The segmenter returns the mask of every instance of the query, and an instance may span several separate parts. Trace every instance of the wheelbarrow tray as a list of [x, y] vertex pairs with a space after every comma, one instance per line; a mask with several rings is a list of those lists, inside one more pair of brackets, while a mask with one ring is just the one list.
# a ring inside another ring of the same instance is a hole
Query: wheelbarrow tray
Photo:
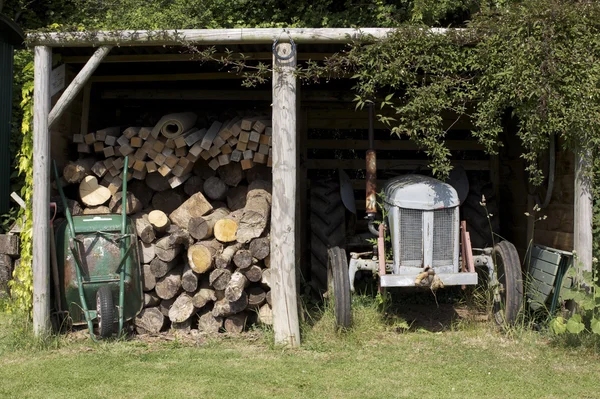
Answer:
[[[111, 235], [115, 237], [121, 236], [122, 216], [113, 214], [95, 215], [73, 216], [73, 222], [77, 239], [74, 244], [78, 246], [81, 259], [81, 274], [83, 285], [84, 296], [90, 310], [94, 310], [96, 306], [96, 293], [101, 286], [108, 285], [111, 290], [114, 304], [118, 304], [119, 292], [119, 272], [118, 267], [121, 260], [121, 244], [117, 241], [113, 241]], [[70, 317], [74, 325], [85, 324], [86, 320], [79, 296], [79, 287], [76, 270], [77, 266], [68, 242], [72, 238], [66, 220], [58, 228], [55, 234], [59, 267], [59, 276], [61, 283], [61, 294], [62, 303], [66, 305]], [[142, 310], [143, 302], [143, 293], [136, 235], [134, 225], [128, 217], [127, 224], [133, 247], [124, 263], [125, 270], [124, 287], [124, 307], [123, 312], [124, 320], [131, 320]], [[114, 311], [115, 322], [118, 322], [119, 311]]]

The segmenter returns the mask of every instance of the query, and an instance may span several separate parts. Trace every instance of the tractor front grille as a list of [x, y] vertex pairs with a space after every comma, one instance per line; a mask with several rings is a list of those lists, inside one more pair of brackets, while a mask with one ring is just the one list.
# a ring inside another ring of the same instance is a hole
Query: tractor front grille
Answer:
[[400, 237], [400, 266], [421, 267], [423, 260], [423, 223], [422, 219], [424, 211], [418, 210], [400, 208], [400, 229], [398, 237]]
[[453, 263], [454, 253], [454, 243], [456, 231], [454, 221], [454, 214], [455, 208], [438, 209], [434, 211], [433, 242], [433, 266], [439, 266], [450, 265]]

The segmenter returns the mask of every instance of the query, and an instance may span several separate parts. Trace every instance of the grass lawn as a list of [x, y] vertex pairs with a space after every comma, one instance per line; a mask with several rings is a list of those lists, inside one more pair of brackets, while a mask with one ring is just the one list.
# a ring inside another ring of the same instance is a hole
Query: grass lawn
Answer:
[[347, 398], [600, 398], [600, 357], [594, 349], [554, 344], [538, 333], [523, 331], [510, 335], [498, 332], [487, 323], [456, 323], [439, 332], [413, 327], [408, 331], [380, 321], [380, 315], [371, 308], [355, 308], [355, 328], [343, 334], [334, 332], [331, 314], [326, 314], [303, 332], [303, 348], [296, 350], [273, 347], [269, 331], [255, 331], [239, 337], [199, 338], [179, 338], [149, 342], [136, 340], [95, 344], [84, 338], [58, 338], [45, 345], [37, 344], [23, 332], [22, 323], [5, 314], [0, 314], [0, 398], [59, 398], [81, 396], [99, 398]]

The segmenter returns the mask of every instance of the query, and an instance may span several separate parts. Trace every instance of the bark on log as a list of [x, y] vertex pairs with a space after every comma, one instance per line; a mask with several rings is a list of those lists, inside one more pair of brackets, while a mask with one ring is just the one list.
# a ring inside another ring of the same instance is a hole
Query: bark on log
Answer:
[[[156, 284], [156, 278], [152, 271], [151, 270], [151, 266], [148, 264], [144, 264], [142, 267], [142, 279], [143, 291], [150, 291], [154, 289]], [[156, 305], [151, 305], [154, 306]]]
[[240, 334], [244, 330], [248, 316], [246, 312], [241, 312], [230, 316], [225, 319], [224, 324], [224, 328], [227, 333], [234, 334]]
[[181, 288], [181, 268], [176, 268], [171, 270], [164, 276], [157, 281], [155, 288], [156, 294], [162, 299], [170, 299], [175, 297], [179, 292]]
[[233, 258], [233, 261], [236, 266], [241, 269], [245, 269], [251, 266], [252, 264], [252, 255], [250, 251], [245, 249], [241, 249], [236, 252], [236, 253]]
[[[83, 215], [83, 210], [81, 206], [78, 201], [72, 200], [67, 197], [67, 205], [70, 212], [72, 216]], [[61, 215], [65, 216], [65, 209], [62, 201], [60, 196], [53, 196], [49, 201], [57, 203], [57, 215]]]
[[212, 200], [225, 200], [228, 189], [227, 185], [218, 177], [214, 176], [207, 179], [204, 183], [203, 187], [203, 191], [206, 196], [207, 197]]
[[182, 277], [182, 287], [185, 291], [193, 293], [197, 290], [198, 286], [198, 274], [196, 273], [190, 268], [189, 263], [186, 262], [183, 270]]
[[260, 282], [262, 278], [262, 270], [259, 266], [255, 265], [253, 265], [246, 269], [242, 269], [242, 272], [250, 282]]
[[260, 237], [263, 233], [269, 221], [271, 206], [271, 196], [270, 191], [271, 187], [270, 183], [261, 180], [257, 180], [250, 184], [247, 196], [247, 200], [242, 217], [239, 224], [237, 235], [238, 242], [246, 243], [251, 241], [252, 239]]
[[160, 303], [158, 307], [158, 308], [165, 318], [168, 318], [168, 313], [171, 306], [175, 301], [177, 297], [173, 297], [173, 298], [166, 300], [163, 299]]
[[110, 214], [110, 209], [106, 206], [104, 206], [100, 205], [102, 206], [90, 207], [86, 208], [83, 210], [83, 214], [86, 215], [95, 215]]
[[214, 258], [221, 249], [222, 247], [220, 243], [215, 240], [203, 241], [190, 246], [187, 253], [189, 263], [192, 270], [200, 274], [205, 273], [213, 268], [214, 264]]
[[248, 302], [247, 294], [243, 291], [241, 298], [234, 302], [231, 302], [224, 298], [216, 302], [213, 308], [212, 314], [216, 317], [226, 317], [240, 312], [247, 308]]
[[212, 236], [215, 223], [229, 214], [229, 210], [226, 208], [218, 208], [210, 214], [206, 216], [200, 217], [194, 217], [190, 218], [187, 228], [191, 235], [197, 240], [203, 240], [208, 238]]
[[220, 167], [217, 171], [220, 178], [225, 184], [231, 187], [235, 187], [239, 185], [243, 178], [244, 174], [240, 164], [236, 162], [232, 162]]
[[146, 214], [139, 214], [132, 217], [133, 221], [134, 221], [137, 234], [141, 241], [147, 244], [151, 244], [155, 239], [155, 234], [154, 230], [152, 226], [149, 222]]
[[216, 290], [225, 290], [231, 278], [232, 272], [228, 269], [215, 269], [210, 273], [209, 280], [209, 284]]
[[170, 221], [165, 213], [161, 210], [152, 210], [148, 215], [148, 220], [157, 232], [163, 233], [167, 230], [170, 225]]
[[141, 263], [148, 264], [154, 259], [156, 255], [155, 250], [154, 244], [152, 243], [146, 243], [140, 240], [138, 248], [139, 248], [139, 258]]
[[192, 299], [194, 306], [199, 309], [205, 306], [209, 303], [217, 300], [214, 290], [209, 288], [200, 288], [200, 290], [196, 293]]
[[159, 259], [164, 261], [169, 262], [176, 258], [178, 254], [183, 250], [181, 245], [171, 245], [171, 238], [169, 234], [156, 242], [155, 249], [156, 255]]
[[154, 307], [158, 306], [161, 300], [156, 294], [153, 290], [149, 292], [145, 292], [144, 295], [144, 302], [143, 307], [145, 308]]
[[150, 268], [151, 272], [157, 279], [162, 277], [166, 275], [167, 273], [178, 265], [180, 261], [179, 259], [174, 259], [168, 262], [164, 261], [157, 257], [155, 257], [150, 264]]
[[93, 157], [89, 158], [83, 158], [73, 162], [69, 162], [63, 169], [63, 177], [65, 181], [71, 184], [75, 184], [79, 183], [87, 176], [91, 174], [91, 170], [93, 166], [96, 161], [96, 158]]
[[[127, 206], [126, 214], [131, 215], [140, 212], [142, 209], [142, 204], [135, 196], [132, 192], [127, 192], [126, 196], [127, 196], [126, 200]], [[109, 207], [113, 213], [121, 214], [122, 210], [122, 190], [113, 195], [110, 202]]]
[[93, 207], [101, 205], [107, 202], [111, 197], [111, 193], [109, 189], [105, 187], [98, 184], [98, 179], [94, 176], [85, 176], [81, 182], [79, 187], [79, 191], [80, 197], [83, 203], [89, 207]]
[[213, 210], [212, 205], [207, 201], [202, 193], [196, 193], [170, 214], [169, 217], [172, 223], [182, 228], [187, 228], [189, 220], [193, 217], [201, 217]]
[[155, 192], [160, 192], [171, 189], [168, 179], [157, 172], [155, 172], [146, 174], [145, 182], [147, 186]]
[[166, 229], [169, 234], [169, 245], [174, 246], [179, 245], [183, 245], [185, 249], [194, 244], [194, 241], [187, 230], [180, 228], [176, 226], [176, 230], [170, 227]]
[[246, 179], [250, 184], [256, 181], [261, 180], [268, 182], [272, 181], [272, 169], [264, 165], [259, 164], [246, 171]]
[[230, 265], [233, 258], [236, 252], [242, 248], [243, 244], [239, 243], [234, 244], [227, 247], [219, 254], [215, 258], [215, 268], [226, 268]]
[[259, 238], [252, 240], [249, 246], [249, 250], [254, 258], [261, 260], [265, 259], [270, 253], [270, 240], [267, 236], [262, 238]]
[[183, 294], [179, 295], [169, 310], [169, 319], [174, 323], [182, 323], [190, 318], [196, 310], [192, 302], [192, 297], [186, 293], [181, 293]]
[[204, 183], [204, 179], [203, 179], [199, 176], [192, 176], [185, 182], [184, 187], [184, 192], [189, 196], [191, 196], [198, 192], [202, 192]]
[[192, 322], [191, 318], [181, 323], [172, 322], [171, 325], [171, 330], [173, 330], [177, 332], [188, 333], [191, 331]]
[[230, 280], [225, 289], [225, 297], [228, 301], [233, 302], [237, 301], [242, 295], [249, 282], [245, 275], [240, 272], [236, 272], [231, 275]]
[[269, 326], [273, 325], [273, 314], [271, 306], [269, 304], [265, 304], [260, 308], [259, 312], [259, 316], [258, 318], [261, 324]]
[[219, 332], [223, 325], [223, 317], [217, 317], [213, 316], [212, 311], [207, 310], [201, 314], [198, 320], [198, 330], [205, 333], [210, 334], [215, 334]]
[[244, 208], [246, 204], [246, 199], [248, 188], [247, 186], [236, 186], [238, 187], [231, 188], [228, 192], [226, 196], [227, 206], [231, 211], [235, 211]]
[[252, 286], [246, 290], [248, 297], [248, 307], [258, 308], [266, 302], [266, 292], [262, 287], [258, 286]]
[[166, 190], [155, 194], [152, 199], [152, 205], [155, 210], [159, 210], [167, 214], [171, 213], [182, 205], [185, 199], [180, 193], [174, 190]]
[[158, 308], [155, 307], [143, 309], [140, 313], [135, 319], [134, 323], [136, 328], [136, 330], [139, 334], [143, 334], [148, 333], [155, 334], [159, 333], [162, 328], [164, 324], [164, 316]]

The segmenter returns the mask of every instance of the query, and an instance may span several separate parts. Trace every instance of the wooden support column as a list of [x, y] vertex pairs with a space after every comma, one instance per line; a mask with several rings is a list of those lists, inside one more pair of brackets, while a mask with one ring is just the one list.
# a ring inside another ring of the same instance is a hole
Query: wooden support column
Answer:
[[273, 111], [272, 115], [273, 131], [273, 182], [271, 222], [271, 256], [273, 315], [275, 343], [295, 347], [300, 346], [296, 282], [296, 250], [295, 241], [297, 148], [296, 147], [296, 79], [294, 72], [296, 65], [296, 48], [286, 42], [276, 45], [273, 61]]
[[593, 207], [592, 184], [591, 180], [592, 166], [592, 157], [590, 149], [583, 149], [575, 153], [574, 212], [574, 250], [577, 254], [577, 262], [576, 267], [580, 267], [582, 271], [592, 271], [592, 257], [593, 241], [592, 227]]
[[53, 125], [68, 107], [83, 88], [89, 80], [91, 76], [106, 56], [111, 51], [112, 46], [102, 46], [97, 49], [94, 54], [85, 65], [66, 89], [50, 112], [48, 119], [48, 124], [50, 128]]
[[50, 77], [52, 57], [51, 48], [46, 46], [36, 46], [34, 52], [34, 104], [33, 127], [33, 257], [32, 265], [33, 279], [33, 328], [35, 336], [42, 336], [50, 332], [50, 264], [49, 225], [50, 181], [50, 143], [48, 117], [50, 110]]

